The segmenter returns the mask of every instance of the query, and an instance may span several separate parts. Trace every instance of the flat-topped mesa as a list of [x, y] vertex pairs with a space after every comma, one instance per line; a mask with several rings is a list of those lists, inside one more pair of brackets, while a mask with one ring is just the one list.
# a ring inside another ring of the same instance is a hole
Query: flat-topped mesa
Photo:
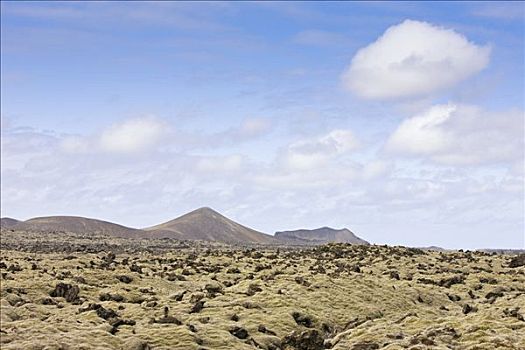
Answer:
[[215, 241], [229, 243], [254, 243], [267, 244], [278, 243], [278, 241], [272, 236], [249, 228], [233, 221], [212, 209], [207, 207], [203, 207], [195, 210], [170, 221], [151, 227], [143, 229], [149, 232], [152, 237], [162, 238], [166, 237], [178, 239]]
[[340, 229], [335, 229], [328, 227], [323, 227], [316, 229], [309, 230], [307, 229], [301, 229], [297, 230], [276, 232], [274, 237], [284, 242], [292, 244], [323, 244], [332, 242], [368, 245], [370, 243], [358, 237], [352, 232], [346, 228]]

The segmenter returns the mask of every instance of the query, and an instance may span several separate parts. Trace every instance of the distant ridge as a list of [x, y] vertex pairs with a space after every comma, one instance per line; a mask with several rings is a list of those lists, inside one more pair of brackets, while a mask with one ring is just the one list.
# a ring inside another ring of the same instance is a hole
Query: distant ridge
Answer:
[[150, 233], [152, 237], [168, 237], [177, 239], [200, 240], [216, 241], [228, 243], [257, 243], [266, 244], [279, 243], [276, 239], [270, 235], [248, 228], [229, 219], [212, 209], [207, 207], [203, 207], [181, 216], [173, 220], [151, 227], [143, 229]]
[[19, 223], [21, 221], [12, 218], [6, 217], [0, 219], [0, 226], [3, 228], [11, 227]]
[[[83, 217], [71, 216], [49, 216], [47, 217], [40, 217], [34, 218], [24, 221], [19, 221], [15, 224], [7, 227], [11, 229], [30, 231], [60, 231], [79, 234], [97, 233], [101, 234], [105, 234], [117, 237], [132, 238], [137, 238], [143, 236], [143, 232], [140, 230], [127, 227], [117, 224], [105, 221]], [[2, 218], [2, 228], [3, 224], [4, 218]]]
[[369, 245], [370, 243], [358, 237], [352, 232], [345, 228], [339, 230], [327, 227], [310, 230], [304, 229], [289, 231], [281, 231], [275, 233], [275, 237], [281, 241], [291, 244], [323, 244], [333, 242]]
[[430, 246], [426, 247], [416, 247], [419, 249], [429, 251], [443, 251], [441, 252], [447, 251], [446, 249], [441, 247], [435, 246]]

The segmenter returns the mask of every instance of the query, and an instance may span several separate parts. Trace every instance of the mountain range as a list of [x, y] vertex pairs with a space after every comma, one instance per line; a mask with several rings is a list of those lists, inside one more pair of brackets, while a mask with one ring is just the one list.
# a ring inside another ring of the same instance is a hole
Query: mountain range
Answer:
[[116, 237], [133, 238], [169, 238], [183, 240], [200, 240], [244, 244], [276, 244], [299, 245], [314, 245], [332, 242], [342, 242], [356, 244], [370, 244], [364, 240], [358, 237], [348, 229], [337, 230], [327, 227], [311, 230], [302, 230], [277, 232], [274, 236], [260, 232], [242, 225], [224, 216], [210, 208], [204, 207], [193, 211], [177, 218], [155, 226], [140, 229], [132, 228], [110, 222], [89, 218], [73, 216], [54, 216], [33, 218], [22, 222], [12, 218], [1, 218], [1, 229], [7, 229], [25, 231], [53, 231], [80, 234], [100, 233]]

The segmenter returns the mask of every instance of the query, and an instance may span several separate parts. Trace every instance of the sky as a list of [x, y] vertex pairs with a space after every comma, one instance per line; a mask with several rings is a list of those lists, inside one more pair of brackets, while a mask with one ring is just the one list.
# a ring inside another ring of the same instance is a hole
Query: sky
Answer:
[[371, 243], [452, 248], [525, 248], [524, 168], [525, 70], [525, 2], [45, 2], [1, 1], [1, 215], [24, 220], [35, 216], [74, 215], [96, 218], [140, 228], [167, 221], [199, 207], [209, 206], [238, 222], [266, 233], [299, 228], [346, 227]]

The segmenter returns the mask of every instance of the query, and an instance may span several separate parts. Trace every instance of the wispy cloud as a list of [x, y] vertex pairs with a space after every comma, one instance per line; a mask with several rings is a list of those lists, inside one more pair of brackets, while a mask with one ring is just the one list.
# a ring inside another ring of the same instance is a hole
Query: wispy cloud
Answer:
[[11, 16], [28, 17], [39, 19], [48, 19], [64, 21], [73, 21], [78, 24], [94, 24], [98, 21], [112, 22], [116, 20], [120, 22], [125, 22], [136, 25], [165, 26], [194, 31], [204, 31], [231, 30], [231, 27], [214, 20], [211, 16], [215, 10], [224, 11], [226, 7], [214, 6], [206, 6], [196, 3], [164, 3], [160, 2], [142, 3], [79, 3], [58, 2], [54, 3], [20, 4], [13, 5], [2, 3], [2, 12]]
[[194, 131], [190, 132], [177, 127], [166, 120], [152, 116], [147, 116], [127, 119], [109, 126], [92, 135], [69, 135], [61, 138], [61, 147], [65, 152], [74, 154], [99, 153], [118, 154], [125, 155], [142, 154], [162, 150], [169, 152], [176, 152], [181, 150], [210, 149], [219, 147], [230, 146], [252, 141], [268, 134], [272, 129], [272, 124], [269, 119], [261, 118], [246, 118], [237, 126], [221, 131], [209, 133]]
[[62, 144], [63, 149], [67, 152], [72, 153], [104, 152], [125, 154], [142, 153], [152, 149], [157, 146], [168, 136], [169, 130], [169, 125], [161, 119], [150, 117], [145, 117], [141, 118], [134, 118], [118, 123], [112, 125], [101, 132], [100, 134], [88, 137], [76, 136], [70, 136], [63, 139]]
[[472, 12], [474, 15], [482, 17], [499, 19], [506, 20], [525, 20], [525, 5], [520, 1], [497, 1], [499, 2], [480, 3], [476, 3], [476, 7]]
[[217, 143], [230, 142], [234, 144], [239, 142], [256, 139], [272, 131], [273, 125], [270, 119], [262, 118], [245, 118], [239, 126], [233, 127], [223, 132], [220, 132], [214, 135], [211, 135], [211, 138]]
[[350, 130], [333, 130], [327, 134], [316, 138], [296, 141], [288, 146], [282, 156], [282, 161], [287, 168], [292, 169], [309, 169], [325, 165], [327, 161], [336, 157], [347, 153], [356, 149], [359, 145], [358, 140]]

